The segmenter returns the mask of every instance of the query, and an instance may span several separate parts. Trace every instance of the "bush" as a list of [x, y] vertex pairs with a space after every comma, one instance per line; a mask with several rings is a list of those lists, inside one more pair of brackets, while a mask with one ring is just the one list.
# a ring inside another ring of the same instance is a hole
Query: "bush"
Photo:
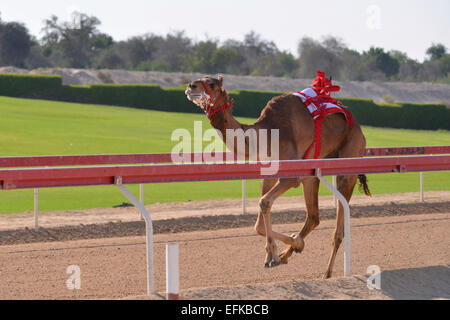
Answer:
[[[84, 103], [121, 106], [174, 112], [201, 113], [202, 111], [191, 102], [187, 100], [184, 92], [185, 86], [177, 88], [163, 89], [157, 85], [111, 84], [94, 84], [83, 86], [73, 85], [64, 87], [60, 76], [9, 74], [0, 74], [0, 95]], [[450, 130], [450, 110], [443, 104], [414, 104], [410, 103], [376, 104], [371, 99], [353, 98], [338, 98], [343, 105], [347, 106], [360, 124], [381, 127], [436, 130], [441, 129]], [[233, 112], [236, 116], [256, 118], [260, 116], [261, 111], [272, 98], [282, 94], [281, 92], [260, 91], [252, 90], [234, 90], [229, 93], [230, 98], [234, 98]]]
[[162, 90], [164, 95], [164, 99], [161, 104], [166, 108], [160, 110], [167, 111], [175, 112], [196, 113], [202, 113], [201, 109], [199, 108], [186, 98], [185, 92], [185, 88], [170, 88]]
[[371, 99], [345, 98], [337, 99], [344, 105], [348, 107], [360, 124], [381, 127], [430, 130], [445, 129], [450, 130], [450, 110], [443, 104], [419, 104], [407, 103], [385, 104], [375, 104]]
[[281, 92], [260, 91], [252, 90], [234, 90], [229, 93], [230, 98], [233, 98], [235, 101], [233, 105], [233, 112], [236, 116], [247, 117], [251, 117], [256, 118], [260, 116], [261, 112], [268, 102], [274, 97], [278, 96], [282, 94]]
[[13, 74], [12, 74], [0, 74], [0, 95], [19, 97], [38, 98], [43, 96], [51, 98], [56, 98], [60, 89], [62, 88], [62, 79], [60, 76], [44, 75]]

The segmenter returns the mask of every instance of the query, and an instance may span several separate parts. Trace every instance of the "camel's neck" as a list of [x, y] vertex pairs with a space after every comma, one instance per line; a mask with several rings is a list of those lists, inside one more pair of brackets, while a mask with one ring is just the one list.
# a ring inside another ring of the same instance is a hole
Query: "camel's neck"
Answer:
[[221, 137], [228, 149], [231, 151], [241, 159], [243, 158], [248, 159], [249, 157], [249, 140], [248, 136], [243, 138], [244, 145], [240, 144], [238, 136], [244, 133], [249, 129], [257, 129], [255, 124], [253, 125], [246, 125], [242, 124], [234, 118], [231, 112], [231, 109], [227, 109], [217, 113], [212, 124], [214, 128], [221, 132]]
[[226, 139], [226, 130], [229, 129], [235, 130], [238, 129], [243, 129], [243, 125], [234, 118], [231, 112], [231, 109], [227, 109], [217, 113], [212, 124], [213, 127], [221, 132], [224, 139]]
[[214, 109], [220, 109], [226, 104], [230, 106], [212, 115], [208, 115], [210, 119], [211, 123], [213, 127], [221, 132], [223, 141], [227, 144], [227, 135], [226, 133], [228, 129], [234, 130], [239, 129], [244, 130], [249, 127], [240, 123], [233, 117], [232, 112], [232, 100], [230, 103], [228, 94], [225, 89], [223, 92], [223, 102]]

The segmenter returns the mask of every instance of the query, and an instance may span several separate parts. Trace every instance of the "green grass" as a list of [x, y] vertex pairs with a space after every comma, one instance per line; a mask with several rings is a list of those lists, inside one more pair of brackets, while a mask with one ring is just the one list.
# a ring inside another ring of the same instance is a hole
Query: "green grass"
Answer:
[[[13, 156], [77, 154], [145, 153], [168, 152], [179, 142], [172, 142], [170, 138], [173, 130], [177, 128], [185, 128], [193, 134], [194, 121], [202, 121], [204, 130], [211, 128], [209, 122], [203, 115], [195, 114], [171, 113], [128, 108], [0, 97], [0, 156]], [[127, 201], [118, 189], [112, 186], [40, 189], [39, 206], [41, 211], [62, 210], [71, 210], [113, 206]], [[216, 182], [203, 182], [151, 184], [145, 186], [145, 203], [231, 198], [241, 198], [241, 181], [218, 181]], [[450, 131], [423, 131], [362, 127], [369, 147], [394, 146], [444, 145], [450, 144]], [[404, 174], [385, 174], [369, 175], [369, 186], [374, 194], [418, 191], [419, 183], [419, 173], [408, 173]], [[0, 191], [0, 213], [33, 211], [33, 190]], [[425, 177], [425, 190], [450, 190], [450, 172], [426, 172]], [[259, 197], [259, 181], [252, 180], [247, 183], [247, 197]], [[286, 195], [301, 195], [301, 189], [289, 190]], [[130, 186], [131, 193], [138, 194], [138, 186]], [[238, 118], [242, 123], [251, 123], [253, 119]], [[321, 186], [320, 195], [331, 194]], [[203, 144], [204, 148], [209, 142]]]

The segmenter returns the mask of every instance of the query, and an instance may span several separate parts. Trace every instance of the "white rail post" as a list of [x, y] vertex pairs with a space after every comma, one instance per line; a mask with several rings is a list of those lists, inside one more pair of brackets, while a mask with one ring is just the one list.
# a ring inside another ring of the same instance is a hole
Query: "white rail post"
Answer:
[[321, 175], [321, 169], [315, 169], [316, 175], [339, 200], [342, 204], [344, 209], [344, 276], [347, 277], [351, 275], [350, 267], [351, 263], [350, 264], [351, 259], [350, 230], [350, 208], [348, 203], [344, 196], [331, 184]]
[[422, 172], [420, 172], [420, 201], [423, 202], [424, 202], [424, 173]]
[[179, 300], [179, 248], [178, 244], [166, 244], [166, 300]]
[[136, 208], [138, 208], [144, 218], [146, 226], [146, 237], [147, 259], [147, 292], [149, 295], [155, 293], [154, 282], [154, 272], [153, 249], [153, 226], [151, 217], [149, 213], [145, 208], [122, 184], [122, 177], [115, 177], [115, 183], [127, 199], [129, 199]]
[[[140, 184], [140, 201], [143, 206], [145, 205], [144, 202], [144, 185], [142, 184]], [[144, 220], [144, 218], [142, 214], [142, 213], [140, 214], [141, 220]]]
[[242, 180], [242, 213], [245, 214], [246, 212], [246, 180]]
[[34, 190], [34, 220], [35, 228], [37, 229], [39, 227], [39, 223], [38, 222], [39, 219], [38, 214], [39, 216], [38, 209], [38, 204], [39, 194], [39, 190], [40, 189], [36, 188]]
[[[337, 184], [336, 180], [336, 176], [332, 176], [332, 182], [334, 187], [336, 188]], [[334, 203], [334, 207], [337, 208], [337, 198], [335, 194], [333, 194]]]

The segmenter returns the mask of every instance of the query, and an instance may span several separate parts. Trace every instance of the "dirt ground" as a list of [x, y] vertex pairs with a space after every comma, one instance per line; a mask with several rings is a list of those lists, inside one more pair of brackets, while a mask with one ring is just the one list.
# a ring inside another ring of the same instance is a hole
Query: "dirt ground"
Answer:
[[[165, 294], [165, 244], [178, 243], [180, 247], [180, 295], [182, 299], [450, 299], [450, 239], [448, 232], [450, 225], [450, 192], [427, 193], [426, 203], [419, 203], [417, 194], [388, 195], [353, 199], [351, 224], [352, 270], [353, 277], [343, 278], [343, 249], [339, 251], [332, 280], [319, 280], [325, 270], [331, 248], [331, 236], [335, 225], [332, 198], [321, 199], [321, 225], [307, 238], [304, 252], [294, 255], [287, 265], [269, 269], [263, 268], [265, 240], [253, 231], [255, 200], [249, 200], [247, 215], [241, 215], [240, 200], [213, 201], [170, 204], [157, 204], [148, 206], [155, 222], [155, 287], [160, 296], [146, 297], [146, 269], [144, 229], [136, 210], [129, 208], [91, 210], [87, 212], [69, 213], [65, 212], [42, 214], [41, 223], [49, 223], [38, 231], [23, 226], [33, 221], [32, 213], [2, 217], [0, 235], [0, 299], [159, 299]], [[274, 211], [274, 226], [275, 230], [289, 234], [299, 230], [304, 208], [298, 197], [285, 198]], [[366, 285], [366, 272], [369, 265], [378, 265], [381, 270], [381, 290], [369, 290]], [[73, 265], [79, 266], [81, 273], [81, 289], [69, 290], [66, 284], [69, 276], [67, 268]], [[68, 231], [60, 228], [72, 228], [73, 238], [58, 235]], [[126, 231], [131, 227], [126, 223], [135, 223], [134, 235]], [[100, 220], [109, 212], [116, 220]], [[87, 216], [94, 220], [85, 221]]]

